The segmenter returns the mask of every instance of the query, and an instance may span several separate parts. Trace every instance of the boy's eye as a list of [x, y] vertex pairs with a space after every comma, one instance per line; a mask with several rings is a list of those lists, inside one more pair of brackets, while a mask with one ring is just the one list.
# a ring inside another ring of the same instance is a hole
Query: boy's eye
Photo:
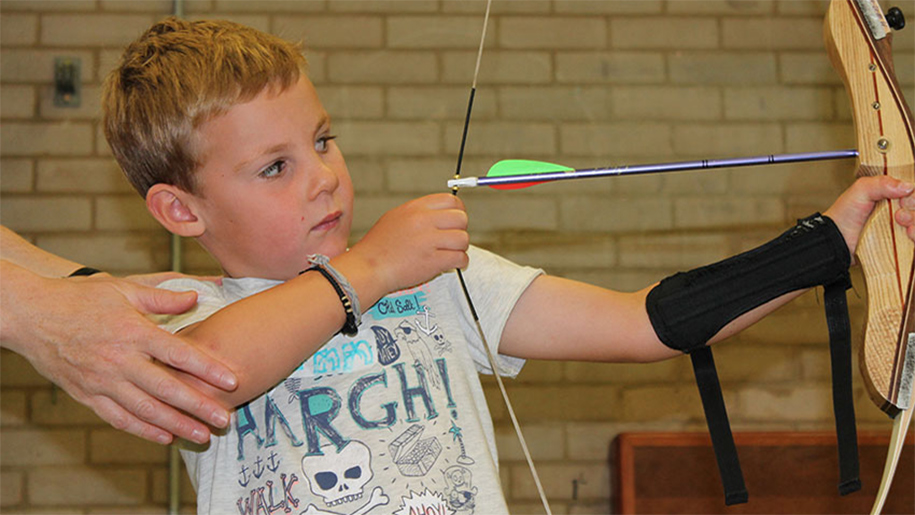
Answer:
[[315, 147], [318, 152], [326, 152], [328, 149], [328, 144], [330, 140], [336, 139], [337, 136], [333, 135], [326, 135], [328, 136], [323, 136], [319, 138], [316, 142]]
[[270, 178], [278, 176], [286, 167], [286, 163], [283, 161], [276, 161], [262, 170], [259, 175], [266, 178]]

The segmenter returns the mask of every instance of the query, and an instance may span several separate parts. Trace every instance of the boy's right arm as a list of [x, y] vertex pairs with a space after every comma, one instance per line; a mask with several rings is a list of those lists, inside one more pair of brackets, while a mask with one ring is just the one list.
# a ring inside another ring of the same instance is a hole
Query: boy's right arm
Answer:
[[[238, 378], [238, 387], [233, 393], [210, 389], [211, 394], [220, 398], [230, 406], [236, 406], [261, 394], [274, 386], [340, 331], [345, 321], [345, 314], [339, 297], [329, 282], [321, 274], [311, 273], [301, 275], [280, 285], [227, 306], [205, 320], [182, 331], [181, 336], [192, 341], [230, 367]], [[388, 293], [423, 283], [446, 271], [467, 266], [469, 239], [467, 232], [467, 218], [462, 202], [451, 194], [436, 194], [416, 199], [386, 213], [364, 237], [348, 251], [331, 259], [330, 264], [346, 277], [356, 291], [363, 309], [367, 309]], [[201, 388], [207, 386], [189, 377], [183, 376]], [[302, 255], [303, 269], [307, 258]]]

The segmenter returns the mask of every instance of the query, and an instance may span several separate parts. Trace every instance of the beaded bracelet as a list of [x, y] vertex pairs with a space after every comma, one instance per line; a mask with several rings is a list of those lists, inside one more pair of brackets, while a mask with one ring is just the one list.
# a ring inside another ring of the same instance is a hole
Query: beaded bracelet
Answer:
[[347, 336], [355, 336], [361, 323], [361, 310], [358, 298], [355, 291], [346, 278], [330, 264], [327, 256], [319, 254], [308, 255], [308, 261], [312, 266], [299, 274], [314, 270], [318, 272], [327, 279], [337, 293], [343, 305], [346, 315], [346, 320], [341, 330], [342, 333]]

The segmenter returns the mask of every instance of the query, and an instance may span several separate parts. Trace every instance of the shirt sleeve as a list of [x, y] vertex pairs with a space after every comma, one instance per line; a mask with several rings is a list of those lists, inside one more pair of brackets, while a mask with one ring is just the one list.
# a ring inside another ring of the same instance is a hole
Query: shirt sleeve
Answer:
[[[525, 363], [524, 359], [499, 354], [498, 349], [505, 326], [517, 301], [535, 278], [544, 274], [543, 270], [519, 265], [488, 251], [472, 246], [468, 251], [470, 263], [464, 273], [466, 283], [477, 312], [486, 340], [497, 362], [500, 375], [514, 377], [518, 374]], [[465, 330], [471, 344], [470, 353], [479, 372], [492, 374], [493, 370], [472, 317], [468, 309], [462, 323], [471, 326]], [[467, 302], [463, 297], [463, 292], [458, 284], [457, 293], [461, 298], [457, 301], [466, 306]]]

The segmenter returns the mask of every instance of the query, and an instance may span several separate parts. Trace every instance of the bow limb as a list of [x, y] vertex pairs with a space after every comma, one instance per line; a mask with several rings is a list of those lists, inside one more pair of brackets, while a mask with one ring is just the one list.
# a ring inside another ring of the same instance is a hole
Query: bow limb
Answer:
[[[886, 200], [879, 202], [861, 234], [856, 254], [863, 268], [868, 294], [868, 311], [864, 345], [861, 349], [860, 365], [870, 397], [880, 409], [894, 419], [893, 440], [873, 513], [879, 513], [886, 499], [912, 413], [911, 404], [913, 376], [915, 369], [915, 319], [912, 300], [915, 248], [902, 227], [894, 222], [895, 201]], [[890, 29], [876, 0], [832, 0], [827, 13], [825, 25], [825, 42], [833, 65], [842, 78], [850, 100], [855, 126], [859, 157], [857, 172], [859, 176], [885, 175], [915, 183], [915, 142], [911, 112], [898, 85], [891, 56], [891, 38]]]

